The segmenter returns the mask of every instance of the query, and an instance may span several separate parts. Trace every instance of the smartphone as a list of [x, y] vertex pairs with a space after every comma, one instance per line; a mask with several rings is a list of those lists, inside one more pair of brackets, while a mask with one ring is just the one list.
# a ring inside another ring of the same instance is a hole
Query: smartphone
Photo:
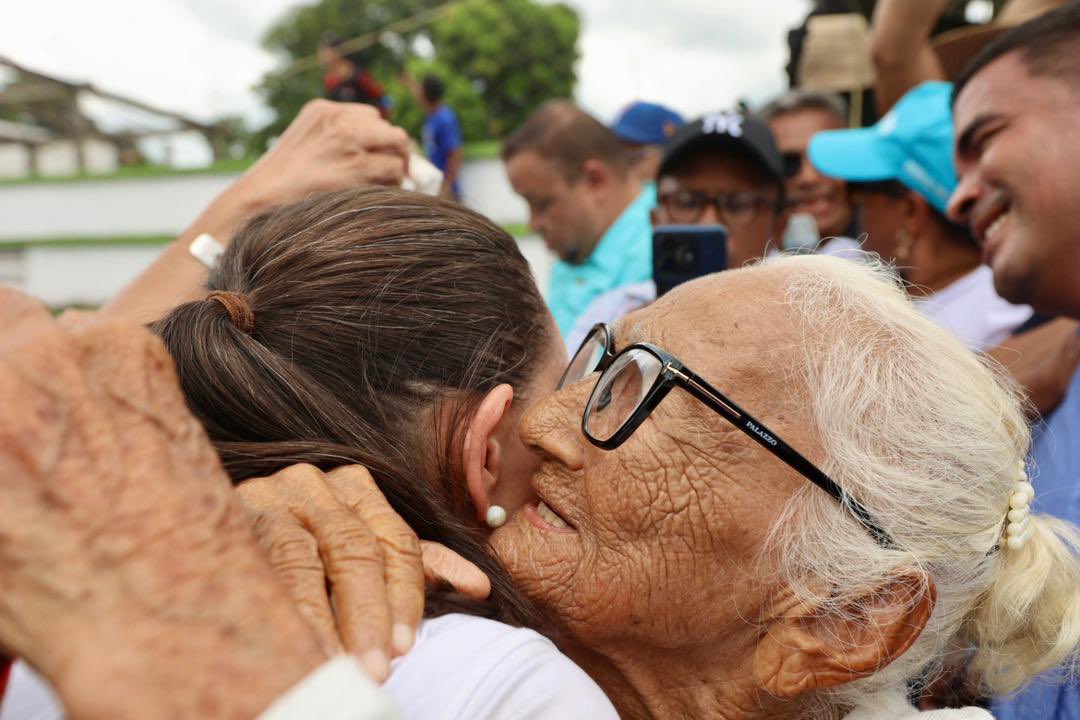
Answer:
[[653, 278], [657, 288], [657, 297], [661, 296], [677, 285], [704, 275], [727, 269], [727, 243], [729, 235], [727, 228], [722, 225], [667, 225], [654, 228], [653, 237]]

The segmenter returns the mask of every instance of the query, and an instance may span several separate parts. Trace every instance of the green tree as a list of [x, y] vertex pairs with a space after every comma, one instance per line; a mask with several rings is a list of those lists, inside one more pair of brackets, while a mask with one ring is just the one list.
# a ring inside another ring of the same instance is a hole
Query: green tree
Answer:
[[[424, 118], [423, 110], [399, 77], [406, 67], [417, 80], [430, 71], [440, 76], [447, 85], [446, 102], [457, 111], [466, 141], [501, 137], [522, 122], [530, 111], [548, 98], [572, 96], [576, 80], [574, 66], [579, 56], [576, 47], [580, 24], [577, 14], [564, 4], [540, 4], [534, 0], [462, 0], [431, 24], [400, 35], [384, 34], [379, 43], [359, 53], [357, 60], [383, 84], [393, 101], [392, 119], [417, 137]], [[295, 72], [292, 62], [315, 55], [321, 36], [330, 29], [343, 38], [357, 37], [446, 4], [444, 0], [324, 0], [291, 11], [271, 28], [264, 39], [264, 46], [281, 54], [290, 64], [265, 76], [258, 89], [277, 116], [273, 122], [253, 136], [253, 150], [257, 151], [284, 129], [307, 100], [323, 95], [321, 70], [315, 66]]]
[[439, 60], [468, 79], [474, 88], [485, 100], [488, 112], [487, 138], [501, 137], [520, 125], [536, 106], [549, 98], [571, 98], [576, 83], [575, 66], [579, 56], [576, 46], [581, 23], [575, 11], [563, 4], [542, 5], [532, 0], [467, 0], [431, 28], [431, 38]]

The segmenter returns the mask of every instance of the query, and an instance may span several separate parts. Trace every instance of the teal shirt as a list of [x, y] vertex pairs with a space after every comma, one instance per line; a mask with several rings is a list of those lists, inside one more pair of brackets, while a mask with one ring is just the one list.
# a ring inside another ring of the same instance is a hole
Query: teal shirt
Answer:
[[564, 339], [573, 329], [578, 316], [585, 311], [596, 297], [617, 287], [650, 279], [652, 275], [652, 231], [649, 212], [656, 206], [656, 186], [651, 184], [646, 186], [638, 196], [609, 227], [586, 261], [580, 264], [571, 264], [561, 261], [555, 263], [551, 274], [548, 304]]

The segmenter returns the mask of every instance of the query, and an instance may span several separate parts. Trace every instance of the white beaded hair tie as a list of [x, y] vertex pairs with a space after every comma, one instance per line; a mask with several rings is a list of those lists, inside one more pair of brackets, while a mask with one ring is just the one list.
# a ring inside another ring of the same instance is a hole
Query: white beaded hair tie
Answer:
[[1010, 496], [1005, 533], [1007, 547], [1011, 550], [1018, 550], [1025, 546], [1030, 536], [1030, 506], [1035, 494], [1034, 488], [1027, 478], [1023, 463], [1020, 463], [1020, 479], [1014, 485]]

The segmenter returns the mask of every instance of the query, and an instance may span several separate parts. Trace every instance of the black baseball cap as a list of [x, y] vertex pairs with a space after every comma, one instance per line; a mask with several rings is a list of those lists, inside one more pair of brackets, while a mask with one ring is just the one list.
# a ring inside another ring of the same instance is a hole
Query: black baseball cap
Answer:
[[784, 164], [772, 133], [766, 124], [756, 117], [735, 111], [726, 111], [706, 115], [681, 127], [665, 144], [658, 175], [664, 175], [675, 162], [706, 147], [742, 148], [755, 158], [777, 182], [782, 184], [785, 179]]

